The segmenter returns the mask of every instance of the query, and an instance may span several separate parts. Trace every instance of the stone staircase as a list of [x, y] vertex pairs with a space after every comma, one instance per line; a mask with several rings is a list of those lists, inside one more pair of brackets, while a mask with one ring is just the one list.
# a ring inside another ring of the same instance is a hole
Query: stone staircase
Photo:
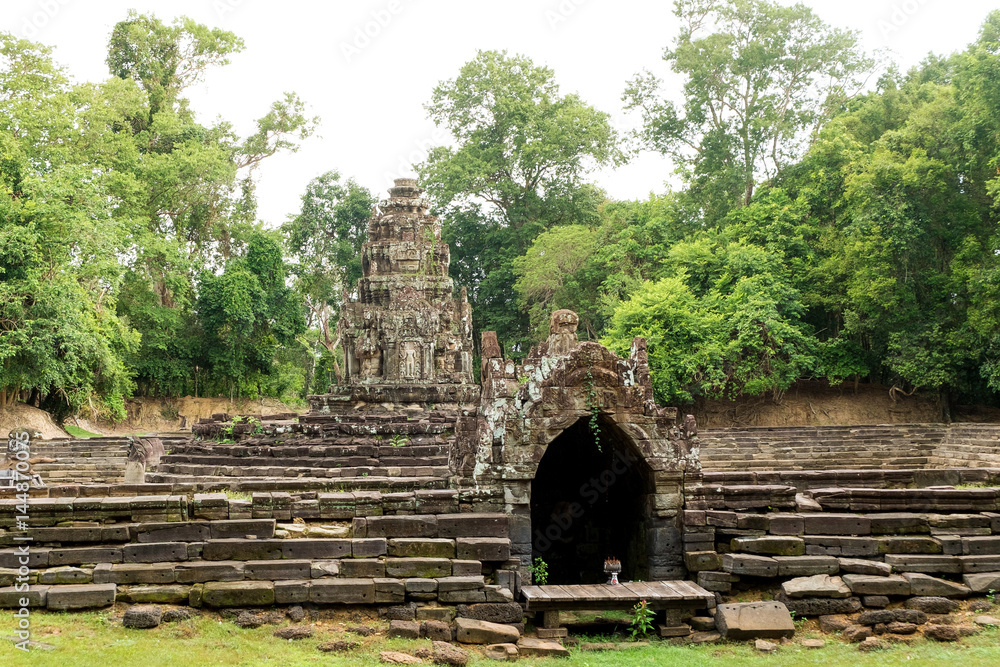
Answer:
[[943, 441], [938, 447], [932, 461], [935, 466], [962, 467], [1000, 467], [1000, 424], [959, 423], [951, 426], [948, 430]]
[[38, 463], [33, 466], [33, 471], [39, 474], [47, 485], [72, 483], [95, 484], [111, 484], [123, 482], [128, 450], [127, 438], [115, 437], [111, 438], [41, 440], [31, 442], [31, 456], [57, 459], [52, 463]]
[[[228, 443], [206, 439], [172, 444], [155, 472], [148, 472], [145, 481], [155, 483], [206, 483], [229, 482], [239, 486], [250, 482], [268, 480], [307, 483], [318, 488], [327, 487], [348, 491], [381, 489], [406, 490], [447, 488], [452, 471], [451, 458], [458, 414], [453, 411], [438, 410], [420, 414], [419, 419], [403, 413], [358, 416], [348, 421], [338, 421], [327, 415], [306, 415], [297, 422], [264, 422], [260, 435], [236, 434], [238, 442]], [[213, 424], [198, 424], [195, 432], [214, 433], [219, 429]]]
[[[38, 463], [33, 466], [33, 471], [39, 474], [47, 485], [76, 484], [119, 484], [123, 482], [128, 452], [128, 438], [120, 436], [83, 439], [68, 439], [36, 440], [31, 443], [31, 456], [55, 459], [53, 463]], [[178, 434], [160, 436], [166, 447], [189, 436]]]
[[[919, 468], [938, 464], [938, 448], [949, 432], [949, 427], [937, 424], [903, 424], [897, 425], [793, 427], [757, 427], [710, 429], [699, 432], [700, 460], [705, 471], [811, 470], [850, 469], [854, 470]], [[963, 465], [982, 465], [977, 462]]]
[[[922, 511], [905, 511], [906, 502], [889, 511], [860, 513], [810, 512], [775, 512], [760, 507], [758, 512], [685, 510], [683, 514], [686, 565], [704, 589], [726, 593], [745, 584], [760, 586], [763, 579], [783, 586], [777, 599], [801, 616], [852, 613], [868, 608], [884, 608], [890, 601], [910, 597], [962, 598], [990, 593], [1000, 585], [1000, 516], [996, 512], [996, 488], [977, 490], [993, 497], [991, 511], [983, 512], [969, 506], [951, 508], [943, 495], [922, 505], [908, 503]], [[815, 584], [814, 575], [826, 575], [825, 583], [834, 583], [836, 592]], [[938, 490], [898, 489], [893, 492], [928, 492], [938, 494]], [[818, 497], [825, 511], [829, 504]]]
[[191, 442], [174, 446], [161, 462], [156, 472], [147, 474], [147, 481], [157, 483], [242, 481], [265, 478], [325, 481], [331, 485], [353, 490], [386, 486], [414, 488], [445, 488], [450, 474], [448, 444], [394, 446], [390, 445], [334, 444], [318, 439], [303, 438], [292, 444], [253, 444], [227, 445]]

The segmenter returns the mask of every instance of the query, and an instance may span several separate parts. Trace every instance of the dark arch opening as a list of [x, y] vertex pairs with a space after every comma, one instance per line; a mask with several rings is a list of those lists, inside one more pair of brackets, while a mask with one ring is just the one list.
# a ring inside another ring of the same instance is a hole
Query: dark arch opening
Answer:
[[647, 550], [646, 529], [653, 489], [651, 471], [623, 432], [615, 425], [603, 419], [599, 420], [600, 448], [589, 426], [589, 418], [583, 418], [565, 430], [550, 443], [539, 465], [531, 487], [532, 559], [541, 558], [548, 564], [549, 584], [585, 584], [604, 583], [608, 578], [603, 572], [604, 559], [614, 556], [622, 562], [621, 581], [648, 580], [649, 566]]

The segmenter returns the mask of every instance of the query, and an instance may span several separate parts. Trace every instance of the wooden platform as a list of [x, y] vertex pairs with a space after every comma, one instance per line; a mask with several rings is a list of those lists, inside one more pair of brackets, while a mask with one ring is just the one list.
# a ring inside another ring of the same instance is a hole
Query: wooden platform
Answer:
[[625, 582], [614, 586], [605, 584], [587, 585], [551, 585], [522, 587], [521, 593], [525, 601], [525, 611], [559, 611], [620, 609], [630, 609], [641, 600], [645, 600], [651, 610], [668, 609], [705, 608], [716, 600], [714, 594], [690, 581]]

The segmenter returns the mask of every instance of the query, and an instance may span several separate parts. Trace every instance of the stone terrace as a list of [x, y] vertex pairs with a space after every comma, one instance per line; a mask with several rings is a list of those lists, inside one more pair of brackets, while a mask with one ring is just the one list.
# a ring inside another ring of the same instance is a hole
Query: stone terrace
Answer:
[[[210, 441], [191, 441], [171, 446], [155, 471], [147, 474], [147, 481], [157, 483], [176, 483], [195, 482], [203, 485], [224, 482], [235, 488], [253, 488], [253, 483], [267, 479], [295, 481], [296, 488], [336, 489], [384, 489], [405, 490], [446, 488], [451, 474], [451, 439], [454, 435], [459, 415], [442, 410], [430, 410], [417, 415], [367, 415], [348, 423], [303, 416], [300, 423], [264, 422], [265, 433], [259, 436], [236, 435], [238, 442], [226, 445]], [[218, 428], [219, 424], [196, 424], [196, 429], [206, 426]]]
[[986, 424], [904, 424], [900, 425], [729, 428], [704, 430], [699, 434], [701, 463], [705, 471], [825, 470], [892, 469], [955, 467], [1000, 467], [1000, 425]]
[[[630, 532], [606, 548], [630, 543], [628, 557], [645, 568], [632, 577], [661, 581], [689, 576], [719, 596], [744, 589], [782, 589], [777, 599], [802, 616], [878, 609], [892, 613], [870, 616], [915, 625], [927, 621], [920, 609], [883, 609], [910, 597], [962, 598], [1000, 587], [1000, 426], [923, 424], [828, 427], [715, 429], [698, 433], [694, 418], [654, 404], [644, 340], [637, 338], [627, 359], [576, 337], [577, 315], [566, 310], [553, 313], [548, 340], [532, 349], [522, 365], [504, 357], [494, 333], [483, 332], [481, 386], [472, 381], [472, 321], [467, 295], [448, 278], [448, 246], [440, 242], [440, 225], [414, 180], [399, 179], [389, 200], [373, 211], [356, 301], [346, 296], [339, 334], [346, 352], [343, 378], [325, 394], [310, 397], [311, 413], [256, 420], [218, 415], [193, 426], [194, 440], [142, 443], [129, 452], [131, 470], [145, 465], [145, 484], [121, 484], [112, 467], [125, 468], [125, 441], [94, 440], [33, 447], [36, 456], [53, 452], [63, 468], [39, 468], [50, 486], [29, 491], [28, 506], [8, 495], [0, 499], [0, 607], [18, 607], [19, 538], [31, 537], [31, 606], [63, 610], [107, 606], [117, 601], [216, 607], [322, 604], [408, 605], [412, 618], [447, 618], [446, 605], [495, 605], [519, 624], [521, 579], [540, 550], [539, 534], [563, 549], [560, 506], [576, 497], [546, 499], [539, 491], [595, 447], [594, 467], [579, 469], [581, 499], [588, 489], [617, 492], [614, 517], [632, 521]], [[680, 637], [692, 630], [677, 617], [667, 630]], [[573, 430], [599, 423], [601, 436]], [[557, 476], [539, 475], [542, 465], [553, 465]], [[78, 465], [79, 475], [58, 474]]]

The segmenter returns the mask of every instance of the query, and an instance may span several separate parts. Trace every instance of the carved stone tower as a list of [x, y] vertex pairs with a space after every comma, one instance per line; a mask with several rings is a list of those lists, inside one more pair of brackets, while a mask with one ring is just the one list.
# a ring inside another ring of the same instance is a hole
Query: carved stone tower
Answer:
[[341, 345], [345, 352], [345, 387], [331, 387], [331, 393], [342, 393], [349, 387], [354, 398], [384, 402], [466, 402], [478, 399], [478, 386], [473, 384], [471, 311], [464, 287], [455, 299], [453, 281], [448, 275], [450, 260], [449, 246], [441, 241], [440, 220], [428, 213], [430, 204], [414, 179], [396, 179], [389, 197], [374, 211], [368, 227], [369, 239], [362, 248], [362, 276], [357, 285], [357, 301], [344, 300], [339, 324]]

